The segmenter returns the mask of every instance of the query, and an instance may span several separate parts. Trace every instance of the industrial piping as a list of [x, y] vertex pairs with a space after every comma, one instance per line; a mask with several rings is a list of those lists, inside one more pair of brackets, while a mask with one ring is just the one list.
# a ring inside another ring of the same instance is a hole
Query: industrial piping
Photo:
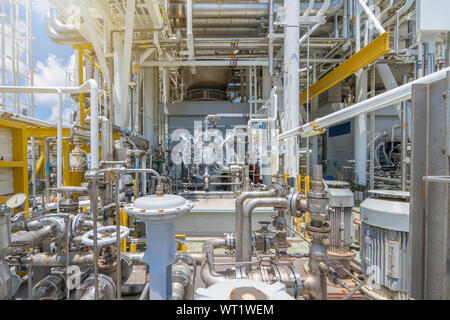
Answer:
[[277, 136], [276, 139], [279, 140], [300, 135], [304, 135], [320, 129], [328, 127], [343, 121], [348, 120], [365, 113], [373, 112], [406, 100], [411, 99], [412, 90], [412, 86], [416, 84], [425, 84], [440, 80], [446, 77], [448, 71], [450, 71], [450, 67], [446, 68], [424, 77], [408, 83], [391, 90], [384, 93], [368, 99], [349, 107], [320, 118], [285, 132]]

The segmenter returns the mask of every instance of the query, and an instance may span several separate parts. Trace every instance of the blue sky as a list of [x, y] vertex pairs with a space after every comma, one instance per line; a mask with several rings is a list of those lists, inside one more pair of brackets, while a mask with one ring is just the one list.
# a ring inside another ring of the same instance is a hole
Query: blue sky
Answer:
[[[48, 12], [49, 4], [47, 0], [36, 0], [33, 5], [33, 34], [35, 38], [33, 42], [35, 74], [35, 86], [47, 86], [45, 85], [65, 86], [65, 70], [73, 68], [74, 59], [73, 55], [75, 51], [69, 46], [65, 46], [57, 45], [48, 38], [45, 27], [45, 14]], [[55, 109], [56, 97], [51, 95], [35, 95], [35, 103], [38, 107], [35, 111], [35, 117], [45, 120], [54, 121], [53, 113]], [[69, 113], [66, 106], [65, 115]]]

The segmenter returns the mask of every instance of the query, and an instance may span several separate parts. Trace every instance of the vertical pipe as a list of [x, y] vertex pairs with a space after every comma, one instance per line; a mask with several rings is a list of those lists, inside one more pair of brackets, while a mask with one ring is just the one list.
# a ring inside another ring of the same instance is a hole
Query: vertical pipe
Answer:
[[417, 77], [418, 79], [423, 77], [424, 75], [424, 55], [423, 44], [422, 42], [418, 42], [417, 65], [418, 70], [417, 71]]
[[66, 277], [66, 300], [70, 300], [70, 290], [68, 285], [69, 283], [69, 278], [68, 271], [70, 263], [70, 240], [69, 236], [70, 224], [70, 217], [71, 216], [67, 215], [64, 220], [65, 220], [65, 240], [66, 252], [65, 257]]
[[269, 40], [269, 72], [270, 76], [273, 76], [273, 52], [274, 54], [273, 45], [273, 28], [274, 8], [274, 0], [269, 0], [269, 36], [268, 34]]
[[33, 207], [36, 207], [36, 164], [35, 151], [36, 153], [35, 144], [35, 136], [31, 137], [32, 151], [31, 149], [32, 155], [32, 189], [33, 201], [32, 203]]
[[[286, 12], [286, 21], [284, 43], [284, 55], [287, 60], [287, 64], [285, 64], [285, 69], [287, 66], [287, 89], [285, 85], [285, 95], [287, 98], [285, 105], [285, 112], [288, 119], [288, 130], [300, 126], [299, 99], [299, 47], [298, 43], [299, 39], [299, 26], [300, 2], [296, 0], [285, 0], [284, 4]], [[288, 165], [287, 172], [292, 180], [291, 186], [295, 186], [297, 177], [299, 173], [299, 157], [298, 159], [299, 149], [297, 138], [290, 138], [288, 141]]]
[[[62, 154], [62, 124], [63, 126], [62, 119], [62, 91], [59, 89], [57, 89], [58, 96], [57, 109], [57, 188], [61, 188], [62, 187], [63, 179], [62, 174], [63, 176], [62, 167], [63, 163]], [[62, 195], [59, 191], [57, 196], [58, 200], [58, 204], [62, 199]], [[58, 206], [58, 214], [59, 212], [59, 205]]]
[[98, 287], [98, 238], [97, 240], [98, 232], [98, 225], [97, 206], [98, 202], [97, 187], [97, 174], [95, 173], [93, 177], [92, 184], [91, 192], [90, 207], [91, 214], [93, 221], [93, 243], [94, 265], [94, 280], [95, 296], [95, 300], [98, 300], [99, 296]]
[[91, 88], [90, 90], [91, 112], [90, 110], [91, 118], [90, 128], [91, 130], [90, 134], [91, 136], [91, 170], [99, 169], [99, 129], [98, 120], [99, 122], [98, 113], [98, 85], [94, 80], [90, 80], [90, 84]]
[[343, 36], [344, 38], [348, 38], [348, 10], [349, 12], [348, 4], [348, 0], [344, 0], [344, 6], [343, 19], [342, 23], [343, 29]]
[[[354, 129], [355, 154], [355, 169], [358, 177], [357, 179], [357, 183], [362, 186], [366, 186], [366, 172], [367, 150], [367, 114], [363, 114], [355, 118], [354, 124], [355, 130]], [[357, 72], [356, 89], [356, 101], [360, 102], [367, 99], [367, 70], [360, 70]], [[361, 9], [359, 5], [356, 5], [356, 14], [355, 37], [356, 42], [355, 47], [357, 53], [361, 48], [361, 36], [360, 32], [361, 26], [360, 19], [361, 13]]]
[[[78, 49], [78, 85], [81, 86], [84, 82], [84, 77], [83, 58], [82, 49]], [[79, 108], [80, 126], [84, 126], [84, 119], [85, 115], [84, 104], [84, 93], [80, 93], [79, 96]]]
[[116, 277], [116, 284], [117, 300], [121, 300], [121, 277], [122, 279], [121, 270], [121, 257], [120, 234], [120, 180], [120, 176], [117, 174], [115, 174], [115, 198], [116, 204], [115, 202], [116, 209], [115, 207], [116, 215], [116, 252], [117, 256]]
[[[6, 48], [5, 23], [5, 16], [6, 18], [5, 9], [5, 0], [1, 0], [1, 14], [2, 12], [1, 19], [1, 38], [2, 48], [1, 46], [2, 54], [1, 58], [2, 60], [2, 65], [3, 67], [1, 71], [2, 73], [2, 86], [6, 85], [6, 70], [4, 66], [6, 66]], [[6, 93], [2, 93], [2, 104], [6, 106]]]
[[[142, 194], [143, 196], [147, 195], [147, 174], [145, 171], [142, 175]], [[142, 163], [142, 169], [147, 169], [147, 154], [144, 154], [141, 159]]]
[[407, 104], [410, 102], [404, 101], [402, 104], [402, 141], [401, 160], [402, 158], [401, 169], [402, 173], [401, 178], [401, 189], [404, 191], [408, 190], [407, 189], [407, 170], [406, 155], [407, 151], [408, 135], [407, 136], [409, 123], [408, 122], [408, 109]]

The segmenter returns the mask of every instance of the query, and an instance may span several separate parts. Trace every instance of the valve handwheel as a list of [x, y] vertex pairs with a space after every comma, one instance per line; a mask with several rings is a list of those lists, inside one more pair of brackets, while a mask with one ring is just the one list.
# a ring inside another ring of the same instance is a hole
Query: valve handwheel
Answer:
[[[112, 244], [116, 242], [116, 226], [108, 226], [106, 227], [102, 227], [97, 229], [97, 242], [98, 246], [103, 246]], [[93, 230], [90, 230], [82, 236], [81, 241], [84, 245], [90, 246], [94, 246], [93, 234]], [[128, 236], [130, 231], [128, 227], [122, 226], [120, 228], [120, 240], [121, 240]]]

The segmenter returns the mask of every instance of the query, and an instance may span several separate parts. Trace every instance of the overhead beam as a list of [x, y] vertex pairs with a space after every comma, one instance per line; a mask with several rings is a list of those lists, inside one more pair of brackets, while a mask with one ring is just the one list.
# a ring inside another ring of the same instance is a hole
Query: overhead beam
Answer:
[[300, 105], [301, 105], [314, 98], [345, 79], [364, 67], [381, 57], [390, 51], [389, 44], [389, 33], [387, 32], [381, 35], [348, 59], [332, 71], [326, 75], [309, 88], [309, 98], [307, 91], [303, 91], [300, 95]]

